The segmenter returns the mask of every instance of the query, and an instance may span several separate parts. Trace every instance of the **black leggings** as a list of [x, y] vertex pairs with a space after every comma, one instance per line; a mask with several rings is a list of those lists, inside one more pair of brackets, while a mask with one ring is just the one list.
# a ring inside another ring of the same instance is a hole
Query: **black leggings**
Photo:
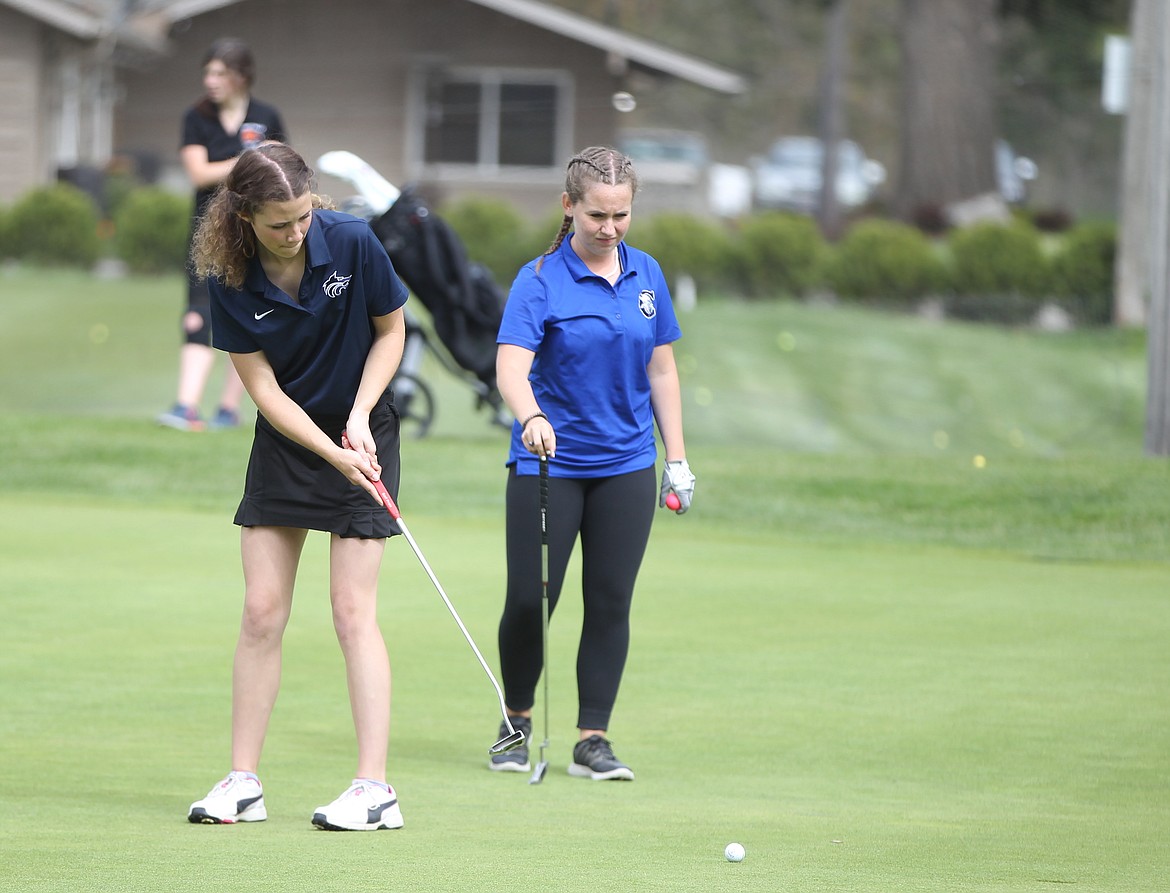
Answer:
[[[569, 558], [579, 533], [581, 539], [583, 620], [577, 660], [578, 728], [607, 730], [628, 653], [630, 609], [635, 581], [647, 546], [657, 497], [656, 475], [653, 467], [615, 477], [578, 479], [550, 477], [547, 515], [549, 547], [549, 597], [550, 617], [558, 602]], [[499, 629], [500, 664], [508, 709], [519, 712], [531, 709], [542, 667], [541, 548], [538, 476], [517, 476], [514, 467], [510, 470], [506, 493], [507, 594]]]

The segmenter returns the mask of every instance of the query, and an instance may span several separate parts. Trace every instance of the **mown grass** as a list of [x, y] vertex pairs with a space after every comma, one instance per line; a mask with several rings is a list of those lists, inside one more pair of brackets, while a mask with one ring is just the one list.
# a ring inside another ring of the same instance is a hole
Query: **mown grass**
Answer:
[[[1120, 893], [1163, 888], [1167, 868], [1170, 634], [1170, 478], [1165, 461], [1142, 457], [1143, 343], [1132, 332], [1045, 334], [946, 324], [844, 308], [700, 302], [680, 347], [691, 459], [700, 483], [692, 513], [658, 517], [635, 601], [633, 647], [611, 735], [639, 775], [632, 785], [590, 785], [564, 776], [575, 710], [573, 665], [581, 605], [567, 596], [551, 632], [552, 769], [540, 787], [486, 772], [483, 751], [496, 728], [494, 694], [404, 542], [387, 546], [381, 612], [396, 671], [391, 776], [402, 795], [407, 828], [389, 835], [331, 835], [312, 831], [308, 815], [347, 783], [353, 748], [342, 666], [328, 617], [324, 539], [309, 541], [285, 648], [285, 677], [263, 764], [271, 819], [258, 827], [206, 828], [187, 825], [183, 812], [226, 768], [231, 651], [240, 607], [238, 540], [231, 522], [250, 438], [246, 430], [188, 437], [151, 424], [172, 395], [180, 282], [174, 278], [101, 281], [64, 272], [10, 271], [0, 278], [0, 870], [11, 889], [122, 891], [204, 888], [546, 891], [589, 885], [609, 890], [1031, 891], [1063, 886]], [[404, 442], [402, 507], [414, 534], [490, 661], [502, 592], [503, 436], [474, 411], [471, 391], [431, 364], [440, 410], [433, 437]], [[730, 866], [720, 854], [732, 838], [747, 845], [746, 862]]]

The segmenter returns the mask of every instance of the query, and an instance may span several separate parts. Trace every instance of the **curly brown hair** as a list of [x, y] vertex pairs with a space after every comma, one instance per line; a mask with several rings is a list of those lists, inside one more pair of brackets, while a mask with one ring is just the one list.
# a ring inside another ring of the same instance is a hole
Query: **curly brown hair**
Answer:
[[[315, 173], [297, 152], [285, 144], [275, 141], [267, 141], [240, 154], [228, 176], [215, 193], [198, 224], [192, 240], [191, 260], [194, 271], [199, 278], [213, 277], [232, 289], [243, 286], [250, 260], [256, 254], [256, 236], [249, 220], [268, 202], [288, 202], [310, 192]], [[312, 208], [332, 208], [332, 202], [326, 197], [312, 194]]]
[[[615, 186], [626, 184], [630, 186], [632, 196], [637, 194], [638, 179], [630, 158], [614, 148], [602, 146], [593, 146], [580, 151], [569, 160], [566, 167], [565, 190], [571, 204], [576, 204], [584, 199], [585, 194], [590, 186], [600, 184]], [[537, 272], [545, 259], [558, 249], [571, 228], [573, 218], [566, 213], [563, 218], [560, 230], [551, 244], [538, 261]]]

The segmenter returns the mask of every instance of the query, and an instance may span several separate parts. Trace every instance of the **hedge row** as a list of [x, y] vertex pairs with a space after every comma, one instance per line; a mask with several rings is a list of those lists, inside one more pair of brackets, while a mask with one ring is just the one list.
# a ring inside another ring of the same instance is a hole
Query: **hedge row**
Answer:
[[[727, 226], [708, 217], [665, 213], [635, 221], [627, 241], [657, 257], [670, 281], [689, 274], [703, 290], [738, 294], [750, 299], [801, 297], [820, 291], [834, 292], [840, 299], [890, 306], [912, 306], [927, 298], [941, 299], [952, 317], [1014, 322], [1031, 318], [1042, 303], [1053, 299], [1084, 324], [1107, 324], [1111, 318], [1116, 228], [1110, 223], [1083, 223], [1060, 235], [1043, 237], [1033, 225], [1018, 220], [1008, 225], [979, 224], [950, 231], [944, 238], [931, 239], [917, 228], [890, 220], [866, 219], [853, 225], [838, 244], [826, 244], [811, 218], [781, 213], [757, 214]], [[103, 226], [97, 207], [86, 193], [66, 183], [32, 192], [0, 214], [0, 256], [46, 265], [90, 266], [105, 251], [111, 251], [134, 272], [154, 273], [183, 270], [191, 200], [154, 187], [138, 187], [121, 196], [112, 210], [112, 226]], [[472, 198], [440, 209], [472, 257], [484, 264], [506, 289], [520, 266], [546, 249], [562, 223], [559, 211], [535, 225], [529, 224], [506, 201]]]
[[[1060, 234], [1043, 236], [1033, 224], [1019, 219], [1009, 224], [980, 224], [949, 231], [944, 237], [930, 238], [918, 228], [890, 220], [868, 219], [855, 223], [838, 244], [827, 244], [810, 217], [780, 213], [757, 214], [728, 225], [695, 215], [666, 213], [635, 219], [626, 241], [654, 255], [672, 282], [685, 273], [694, 278], [702, 291], [731, 293], [751, 299], [805, 296], [827, 290], [841, 299], [891, 307], [912, 307], [929, 298], [942, 300], [949, 316], [1012, 323], [1030, 320], [1043, 303], [1054, 300], [1084, 324], [1108, 324], [1111, 320], [1116, 230], [1112, 223], [1084, 223]], [[560, 226], [560, 215], [538, 226], [535, 240], [521, 218], [506, 202], [473, 198], [441, 210], [464, 241], [471, 256], [484, 262], [506, 287], [522, 264], [543, 251]]]
[[90, 267], [102, 256], [111, 254], [125, 262], [130, 271], [138, 273], [157, 273], [183, 270], [186, 263], [186, 242], [192, 206], [191, 199], [156, 187], [141, 187], [128, 191], [112, 208], [111, 220], [103, 220], [97, 205], [88, 193], [70, 184], [58, 183], [28, 193], [9, 208], [0, 210], [0, 259], [14, 259], [45, 266]]

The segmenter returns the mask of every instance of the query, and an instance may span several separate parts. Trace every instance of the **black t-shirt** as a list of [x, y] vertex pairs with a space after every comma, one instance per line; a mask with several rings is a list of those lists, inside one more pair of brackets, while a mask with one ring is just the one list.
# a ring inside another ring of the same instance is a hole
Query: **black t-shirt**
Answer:
[[[271, 139], [287, 142], [287, 135], [280, 115], [275, 107], [251, 98], [240, 132], [230, 134], [225, 131], [213, 107], [210, 116], [203, 113], [198, 105], [188, 109], [184, 116], [181, 147], [192, 145], [206, 146], [209, 162], [222, 161], [235, 157], [243, 151], [245, 145], [240, 133], [245, 133], [256, 141]], [[217, 186], [196, 189], [195, 217], [201, 216]]]

